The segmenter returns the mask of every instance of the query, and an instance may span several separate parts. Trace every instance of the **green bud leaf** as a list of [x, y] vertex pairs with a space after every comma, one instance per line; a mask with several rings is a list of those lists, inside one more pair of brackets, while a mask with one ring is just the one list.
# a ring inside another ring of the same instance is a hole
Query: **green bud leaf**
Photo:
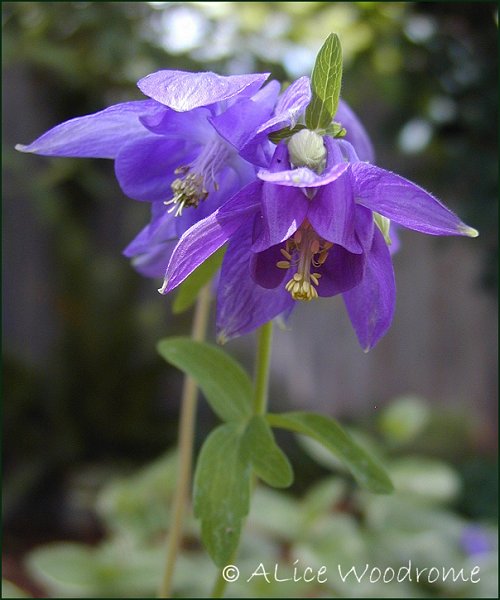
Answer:
[[306, 128], [306, 126], [302, 124], [298, 124], [291, 128], [287, 127], [276, 131], [268, 135], [268, 139], [273, 143], [277, 144], [284, 139], [290, 137], [299, 131]]
[[342, 74], [342, 51], [339, 39], [336, 34], [330, 34], [317, 55], [311, 78], [311, 85], [312, 97], [305, 113], [305, 124], [310, 129], [328, 128], [337, 110], [340, 94]]
[[225, 248], [221, 248], [207, 259], [196, 269], [192, 273], [179, 287], [172, 308], [174, 314], [179, 314], [190, 308], [196, 300], [201, 288], [211, 280], [220, 266], [225, 252]]
[[345, 137], [346, 133], [346, 129], [342, 127], [343, 126], [339, 123], [334, 121], [326, 129], [324, 133], [329, 136], [331, 137], [338, 138]]
[[323, 445], [344, 462], [360, 485], [375, 493], [387, 494], [393, 492], [393, 486], [389, 477], [382, 466], [376, 460], [354, 441], [350, 435], [332, 418], [313, 413], [301, 412], [291, 412], [282, 414], [268, 414], [267, 419], [269, 424], [274, 427], [284, 428], [299, 433], [307, 435]]
[[194, 515], [202, 521], [202, 539], [211, 557], [219, 567], [226, 565], [231, 559], [237, 547], [241, 531], [242, 521], [249, 511], [251, 478], [251, 466], [241, 447], [244, 428], [240, 423], [227, 423], [216, 428], [207, 438], [199, 454], [194, 479]]
[[248, 375], [238, 362], [221, 349], [213, 345], [203, 342], [197, 342], [187, 337], [174, 337], [161, 340], [157, 345], [158, 353], [168, 362], [192, 377], [198, 384], [210, 405], [219, 418], [225, 421], [237, 421], [246, 420], [252, 413], [251, 405], [253, 390], [251, 381]]
[[279, 488], [285, 488], [290, 486], [293, 481], [293, 470], [286, 456], [276, 443], [273, 433], [264, 416], [257, 415], [252, 417], [248, 424], [244, 434], [243, 443], [243, 447], [257, 475], [264, 481], [271, 486]]

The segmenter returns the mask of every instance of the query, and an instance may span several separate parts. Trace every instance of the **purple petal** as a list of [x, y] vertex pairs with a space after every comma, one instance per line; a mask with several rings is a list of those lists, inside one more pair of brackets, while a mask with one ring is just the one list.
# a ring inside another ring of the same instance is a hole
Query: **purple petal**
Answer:
[[161, 105], [151, 100], [144, 100], [117, 104], [96, 113], [75, 118], [60, 124], [49, 130], [29, 145], [17, 144], [16, 149], [23, 152], [29, 152], [49, 156], [74, 157], [115, 158], [122, 147], [133, 140], [138, 140], [150, 134], [140, 121], [140, 117], [149, 114], [154, 114], [164, 110]]
[[[258, 101], [258, 94], [252, 98], [244, 98], [238, 99], [235, 103], [222, 113], [210, 119], [212, 124], [219, 134], [238, 150], [244, 147], [248, 140], [262, 123], [271, 113], [274, 105], [275, 97], [269, 93], [264, 97], [264, 101]], [[261, 92], [271, 87], [271, 91], [277, 91], [275, 84], [279, 86], [277, 82], [270, 82]]]
[[267, 136], [272, 132], [285, 127], [293, 127], [296, 123], [299, 117], [304, 111], [310, 100], [311, 94], [308, 77], [301, 77], [289, 86], [282, 95], [278, 101], [273, 116], [259, 127], [245, 145], [240, 148], [240, 153], [244, 158], [253, 163], [262, 166], [268, 166], [270, 158], [266, 150], [268, 146], [274, 147], [269, 141]]
[[276, 267], [278, 261], [283, 261], [284, 259], [279, 246], [273, 246], [262, 252], [253, 253], [250, 263], [250, 268], [252, 276], [256, 283], [267, 289], [272, 289], [277, 287], [283, 280], [287, 272], [287, 270]]
[[[150, 223], [144, 228], [141, 231], [124, 250], [123, 254], [128, 257], [132, 257], [147, 252], [151, 246], [164, 242], [178, 239], [176, 219], [173, 215], [168, 213], [167, 208], [162, 201], [152, 203], [152, 217]], [[164, 275], [164, 268], [160, 275]]]
[[334, 245], [328, 254], [325, 264], [315, 270], [322, 275], [321, 276], [317, 290], [319, 296], [326, 297], [333, 296], [351, 289], [359, 284], [363, 278], [366, 259], [365, 254], [354, 254], [348, 251], [340, 245]]
[[365, 275], [361, 283], [357, 286], [342, 295], [351, 321], [361, 346], [366, 353], [374, 346], [390, 327], [395, 309], [396, 291], [392, 262], [389, 250], [380, 231], [375, 227], [371, 252], [367, 256]]
[[372, 211], [360, 205], [356, 205], [355, 210], [355, 226], [357, 238], [365, 252], [369, 252], [372, 245], [375, 225]]
[[361, 122], [346, 102], [340, 99], [338, 108], [334, 120], [341, 123], [347, 132], [344, 139], [353, 145], [360, 160], [364, 161], [373, 162], [375, 157], [373, 147], [369, 137]]
[[271, 172], [267, 170], [259, 170], [257, 176], [264, 181], [278, 185], [302, 188], [307, 188], [323, 186], [335, 180], [343, 174], [349, 167], [348, 163], [335, 164], [330, 170], [325, 170], [322, 174], [318, 174], [306, 167], [301, 167], [293, 169], [276, 172]]
[[266, 289], [256, 284], [252, 277], [250, 263], [253, 254], [250, 249], [253, 225], [250, 219], [243, 226], [234, 239], [229, 244], [223, 261], [217, 297], [217, 338], [220, 343], [224, 343], [234, 337], [252, 331], [282, 313], [291, 311], [295, 303], [288, 292], [281, 286], [275, 289]]
[[463, 223], [456, 215], [430, 194], [420, 187], [401, 177], [385, 170], [366, 163], [359, 162], [351, 165], [354, 192], [356, 201], [405, 227], [431, 235], [465, 235], [473, 238], [478, 235], [477, 231]]
[[355, 235], [355, 205], [352, 193], [351, 181], [349, 173], [344, 171], [341, 176], [331, 183], [318, 189], [316, 194], [309, 204], [308, 218], [315, 231], [323, 238], [335, 244], [339, 244], [352, 253], [361, 253], [362, 249]]
[[162, 136], [149, 134], [149, 137], [131, 142], [122, 148], [116, 157], [115, 168], [116, 176], [122, 189], [127, 196], [140, 201], [151, 201], [168, 200], [172, 195], [171, 184], [176, 177], [174, 170], [178, 167], [189, 163], [195, 156], [193, 146], [189, 146], [181, 140], [170, 140]]
[[[252, 249], [257, 252], [280, 243], [290, 237], [301, 225], [307, 213], [309, 201], [305, 195], [300, 189], [288, 188], [264, 182], [262, 192], [262, 228], [260, 236], [256, 240]], [[271, 174], [282, 165], [289, 168], [288, 152], [285, 142], [278, 144], [269, 170]]]
[[212, 254], [226, 243], [242, 224], [258, 211], [260, 204], [260, 196], [262, 184], [258, 182], [252, 182], [234, 196], [219, 209], [206, 218], [196, 223], [186, 232], [182, 236], [173, 253], [165, 274], [165, 281], [160, 293], [167, 293], [177, 286], [186, 278], [203, 262]]
[[176, 138], [184, 140], [188, 140], [198, 144], [205, 144], [214, 134], [213, 129], [208, 120], [211, 115], [210, 111], [205, 108], [194, 109], [188, 113], [179, 113], [169, 108], [163, 107], [163, 113], [142, 117], [141, 120], [146, 128], [153, 133], [171, 138]]
[[206, 106], [221, 101], [226, 100], [243, 93], [248, 96], [257, 91], [268, 77], [269, 73], [243, 75], [221, 76], [211, 72], [196, 73], [172, 70], [160, 70], [141, 79], [137, 85], [144, 94], [179, 112], [185, 112], [201, 106]]
[[142, 253], [138, 253], [133, 256], [131, 263], [134, 268], [143, 276], [153, 278], [162, 278], [164, 274], [173, 251], [178, 240], [170, 240], [150, 246]]

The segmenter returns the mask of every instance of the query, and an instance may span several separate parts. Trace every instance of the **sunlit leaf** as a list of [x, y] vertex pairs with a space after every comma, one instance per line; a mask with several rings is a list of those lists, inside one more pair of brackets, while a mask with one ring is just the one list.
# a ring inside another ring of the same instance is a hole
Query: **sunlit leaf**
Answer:
[[329, 126], [337, 110], [340, 94], [342, 75], [342, 51], [339, 39], [336, 34], [330, 34], [317, 55], [311, 78], [311, 85], [312, 97], [305, 113], [306, 126], [310, 129], [325, 128]]

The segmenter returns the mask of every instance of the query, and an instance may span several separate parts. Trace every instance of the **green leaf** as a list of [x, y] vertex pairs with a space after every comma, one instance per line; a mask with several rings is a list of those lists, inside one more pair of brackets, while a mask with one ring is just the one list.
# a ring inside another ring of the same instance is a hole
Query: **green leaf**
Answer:
[[242, 449], [242, 438], [245, 430], [243, 425], [238, 423], [227, 423], [216, 428], [207, 438], [200, 452], [194, 478], [194, 515], [202, 520], [202, 538], [208, 552], [216, 564], [221, 567], [231, 561], [238, 544], [241, 531], [242, 520], [248, 514], [250, 501], [251, 471], [250, 463]]
[[360, 485], [376, 493], [386, 494], [393, 492], [393, 486], [387, 474], [382, 466], [360, 446], [341, 427], [334, 419], [319, 414], [302, 412], [292, 412], [281, 414], [268, 414], [267, 419], [270, 425], [274, 427], [284, 428], [299, 433], [307, 435], [321, 443], [344, 462]]
[[252, 412], [251, 405], [253, 390], [251, 380], [240, 364], [219, 347], [203, 342], [197, 342], [187, 337], [173, 337], [161, 340], [157, 345], [158, 352], [166, 361], [180, 369], [192, 377], [200, 387], [211, 407], [220, 419], [226, 421], [239, 421], [248, 418]]
[[225, 248], [221, 248], [207, 259], [196, 269], [192, 273], [179, 287], [177, 294], [173, 303], [172, 310], [174, 314], [179, 314], [190, 308], [194, 303], [202, 287], [210, 281], [220, 266], [225, 252]]
[[299, 131], [306, 128], [304, 124], [297, 124], [292, 128], [286, 127], [271, 133], [268, 137], [272, 143], [277, 144], [282, 140], [292, 136]]
[[306, 109], [305, 116], [306, 125], [310, 130], [325, 128], [329, 126], [337, 110], [340, 94], [342, 74], [342, 51], [339, 39], [336, 34], [330, 34], [317, 55], [311, 78], [312, 99]]
[[271, 486], [279, 488], [289, 487], [293, 481], [293, 471], [287, 457], [279, 447], [274, 439], [274, 435], [264, 416], [259, 415], [255, 415], [250, 420], [245, 431], [243, 441], [243, 447], [256, 473], [260, 478]]

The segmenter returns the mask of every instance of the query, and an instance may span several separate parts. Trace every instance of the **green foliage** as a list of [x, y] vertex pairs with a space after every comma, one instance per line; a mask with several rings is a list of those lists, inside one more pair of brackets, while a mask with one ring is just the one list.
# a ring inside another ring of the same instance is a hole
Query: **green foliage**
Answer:
[[261, 479], [273, 487], [282, 488], [289, 487], [293, 481], [293, 470], [286, 456], [276, 443], [273, 433], [264, 416], [258, 415], [254, 415], [250, 420], [245, 430], [243, 441], [244, 449], [255, 472]]
[[194, 303], [202, 287], [210, 282], [220, 266], [225, 252], [225, 248], [221, 248], [207, 259], [180, 285], [173, 303], [172, 308], [174, 314], [179, 314], [190, 308]]
[[[241, 573], [240, 580], [228, 586], [228, 595], [234, 597], [344, 597], [400, 597], [404, 598], [435, 597], [497, 597], [496, 529], [483, 523], [482, 529], [491, 542], [491, 549], [480, 555], [468, 558], [461, 545], [462, 536], [470, 523], [450, 508], [455, 503], [457, 489], [446, 498], [433, 495], [431, 487], [442, 488], [450, 473], [456, 475], [450, 466], [427, 458], [422, 464], [422, 481], [426, 469], [433, 473], [425, 496], [399, 486], [394, 495], [385, 497], [354, 490], [338, 475], [324, 477], [298, 498], [260, 485], [255, 490], [240, 553], [234, 561]], [[106, 540], [93, 547], [81, 544], [55, 543], [31, 551], [27, 564], [30, 575], [47, 590], [47, 597], [151, 597], [155, 595], [164, 554], [164, 538], [169, 526], [168, 520], [157, 520], [154, 529], [146, 518], [149, 512], [158, 514], [169, 505], [176, 483], [176, 472], [170, 467], [177, 457], [170, 454], [132, 475], [109, 481], [98, 496], [99, 505], [106, 504], [108, 510], [99, 512], [107, 529]], [[479, 584], [443, 582], [427, 585], [415, 581], [392, 585], [381, 583], [358, 582], [351, 578], [342, 583], [336, 565], [345, 570], [353, 565], [370, 565], [398, 568], [410, 561], [418, 569], [440, 564], [471, 570], [476, 563], [481, 567], [481, 580]], [[187, 528], [189, 541], [180, 558], [174, 584], [175, 597], [203, 597], [216, 574], [216, 569], [198, 543], [198, 529], [189, 517]], [[328, 567], [328, 581], [319, 587], [302, 582], [266, 583], [260, 576], [246, 581], [262, 561], [269, 571], [278, 563], [282, 576], [292, 575], [296, 560], [299, 566]], [[415, 457], [402, 456], [403, 460], [389, 461], [389, 469], [401, 482], [409, 459], [415, 462]], [[218, 441], [235, 440], [237, 424], [231, 423], [221, 426], [227, 430]], [[132, 512], [125, 501], [109, 502], [110, 498], [124, 498], [133, 496], [136, 509]], [[413, 478], [416, 469], [412, 466], [407, 478]]]
[[213, 430], [203, 445], [197, 463], [194, 479], [194, 513], [201, 521], [202, 538], [210, 555], [216, 564], [221, 567], [230, 561], [238, 545], [242, 522], [249, 510], [251, 473], [250, 464], [242, 449], [242, 444], [244, 428], [238, 423], [226, 423]]
[[246, 372], [231, 356], [221, 349], [208, 343], [196, 342], [188, 338], [179, 337], [161, 340], [157, 346], [158, 351], [165, 360], [194, 378], [205, 396], [211, 407], [220, 419], [227, 421], [237, 421], [249, 417], [251, 413], [252, 383]]
[[319, 414], [300, 412], [291, 412], [282, 414], [269, 414], [267, 418], [269, 423], [275, 427], [279, 427], [307, 435], [321, 443], [345, 463], [360, 485], [375, 493], [387, 494], [393, 491], [392, 483], [382, 466], [375, 459], [353, 440], [351, 436], [333, 419]]
[[311, 76], [311, 85], [312, 97], [305, 113], [306, 126], [310, 129], [324, 129], [330, 125], [338, 107], [342, 78], [342, 50], [338, 36], [334, 34], [330, 34], [317, 55], [314, 67]]

